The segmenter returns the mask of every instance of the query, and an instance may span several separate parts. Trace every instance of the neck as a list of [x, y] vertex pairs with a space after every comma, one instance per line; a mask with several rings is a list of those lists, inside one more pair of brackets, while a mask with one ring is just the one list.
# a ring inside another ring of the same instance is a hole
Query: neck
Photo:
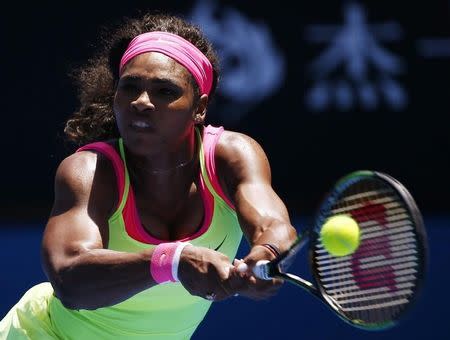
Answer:
[[180, 202], [184, 200], [189, 194], [193, 186], [197, 181], [199, 170], [199, 157], [194, 152], [191, 159], [184, 163], [171, 168], [162, 170], [148, 169], [135, 166], [128, 167], [130, 178], [136, 197], [146, 200], [150, 200], [159, 207], [173, 207], [168, 210], [177, 210]]
[[147, 166], [138, 162], [133, 162], [131, 167], [137, 173], [139, 173], [157, 176], [163, 176], [167, 175], [169, 176], [177, 173], [181, 171], [183, 172], [192, 167], [191, 165], [195, 162], [195, 154], [192, 154], [190, 159], [185, 161], [181, 161], [177, 164], [173, 165], [173, 164], [169, 165], [169, 164], [163, 167], [159, 167]]
[[158, 176], [170, 175], [176, 173], [183, 172], [191, 167], [192, 163], [195, 163], [197, 150], [196, 149], [196, 135], [194, 129], [193, 131], [174, 146], [169, 146], [162, 150], [158, 150], [158, 152], [146, 155], [139, 155], [133, 154], [128, 151], [127, 161], [129, 168], [133, 169], [138, 173], [145, 173], [149, 176], [153, 175]]
[[170, 193], [170, 197], [174, 194], [180, 195], [190, 188], [193, 182], [195, 182], [199, 167], [198, 146], [196, 142], [196, 136], [194, 131], [181, 145], [174, 153], [167, 152], [165, 154], [148, 157], [134, 157], [131, 154], [127, 165], [132, 181], [136, 184], [134, 188], [142, 193], [148, 192], [164, 196]]

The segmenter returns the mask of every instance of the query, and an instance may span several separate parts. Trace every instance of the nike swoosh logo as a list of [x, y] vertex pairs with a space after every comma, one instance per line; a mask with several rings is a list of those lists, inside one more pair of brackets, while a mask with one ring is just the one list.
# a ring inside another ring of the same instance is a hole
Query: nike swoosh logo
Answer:
[[228, 235], [225, 235], [224, 239], [222, 241], [214, 250], [216, 251], [222, 246], [226, 239]]

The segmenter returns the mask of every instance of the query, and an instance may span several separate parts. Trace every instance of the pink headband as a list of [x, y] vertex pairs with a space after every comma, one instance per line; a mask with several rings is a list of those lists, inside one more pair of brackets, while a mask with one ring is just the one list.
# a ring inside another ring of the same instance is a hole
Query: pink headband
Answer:
[[135, 37], [130, 43], [127, 49], [123, 55], [120, 64], [119, 73], [121, 74], [124, 66], [129, 60], [142, 53], [153, 51], [167, 55], [182, 65], [192, 74], [200, 88], [201, 94], [209, 94], [212, 86], [213, 74], [212, 66], [210, 62], [203, 53], [188, 41], [177, 35], [166, 32], [153, 31], [141, 34]]

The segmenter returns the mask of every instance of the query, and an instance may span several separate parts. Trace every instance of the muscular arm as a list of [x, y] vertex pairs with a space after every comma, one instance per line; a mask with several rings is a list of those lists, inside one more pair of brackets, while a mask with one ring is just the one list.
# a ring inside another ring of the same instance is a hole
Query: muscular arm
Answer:
[[[234, 202], [241, 227], [251, 247], [250, 252], [243, 260], [248, 266], [247, 272], [241, 273], [235, 269], [232, 273], [239, 276], [242, 280], [237, 282], [236, 291], [240, 294], [258, 300], [267, 298], [275, 294], [281, 286], [282, 281], [278, 279], [264, 281], [256, 279], [252, 272], [253, 266], [260, 260], [272, 260], [276, 255], [262, 244], [268, 243], [274, 245], [282, 252], [288, 249], [295, 240], [297, 236], [296, 230], [291, 224], [286, 206], [272, 188], [270, 166], [264, 151], [256, 141], [245, 135], [233, 132], [224, 132], [216, 148], [216, 160], [221, 184], [229, 198]], [[235, 265], [240, 265], [240, 259]]]
[[145, 251], [138, 253], [128, 253], [104, 249], [107, 243], [108, 231], [108, 218], [116, 203], [114, 178], [111, 174], [113, 169], [107, 169], [96, 154], [89, 152], [81, 152], [73, 155], [64, 160], [58, 168], [55, 180], [55, 199], [53, 208], [44, 233], [42, 248], [42, 258], [45, 271], [55, 290], [56, 294], [66, 307], [74, 309], [93, 309], [118, 303], [143, 290], [156, 284], [151, 278], [149, 266], [152, 251]]
[[269, 243], [276, 245], [282, 251], [288, 249], [296, 237], [296, 230], [291, 224], [287, 210], [285, 205], [273, 189], [271, 183], [271, 173], [268, 160], [262, 148], [256, 141], [245, 135], [233, 132], [224, 132], [216, 150], [219, 169], [224, 175], [225, 189], [235, 205], [241, 226], [245, 235], [251, 246]]

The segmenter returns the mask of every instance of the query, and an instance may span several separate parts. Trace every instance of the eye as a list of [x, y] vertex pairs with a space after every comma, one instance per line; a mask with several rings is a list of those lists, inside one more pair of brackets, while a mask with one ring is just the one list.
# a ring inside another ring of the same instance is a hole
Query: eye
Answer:
[[175, 100], [183, 95], [183, 90], [180, 88], [176, 86], [168, 85], [164, 85], [154, 88], [154, 94], [160, 97], [162, 98], [160, 99], [171, 100], [171, 101]]
[[161, 87], [163, 88], [160, 88], [158, 92], [163, 95], [171, 96], [175, 96], [176, 95], [176, 91], [174, 89], [166, 87]]
[[133, 92], [137, 90], [138, 88], [136, 84], [129, 82], [120, 82], [118, 87], [120, 88], [118, 89], [129, 92]]

